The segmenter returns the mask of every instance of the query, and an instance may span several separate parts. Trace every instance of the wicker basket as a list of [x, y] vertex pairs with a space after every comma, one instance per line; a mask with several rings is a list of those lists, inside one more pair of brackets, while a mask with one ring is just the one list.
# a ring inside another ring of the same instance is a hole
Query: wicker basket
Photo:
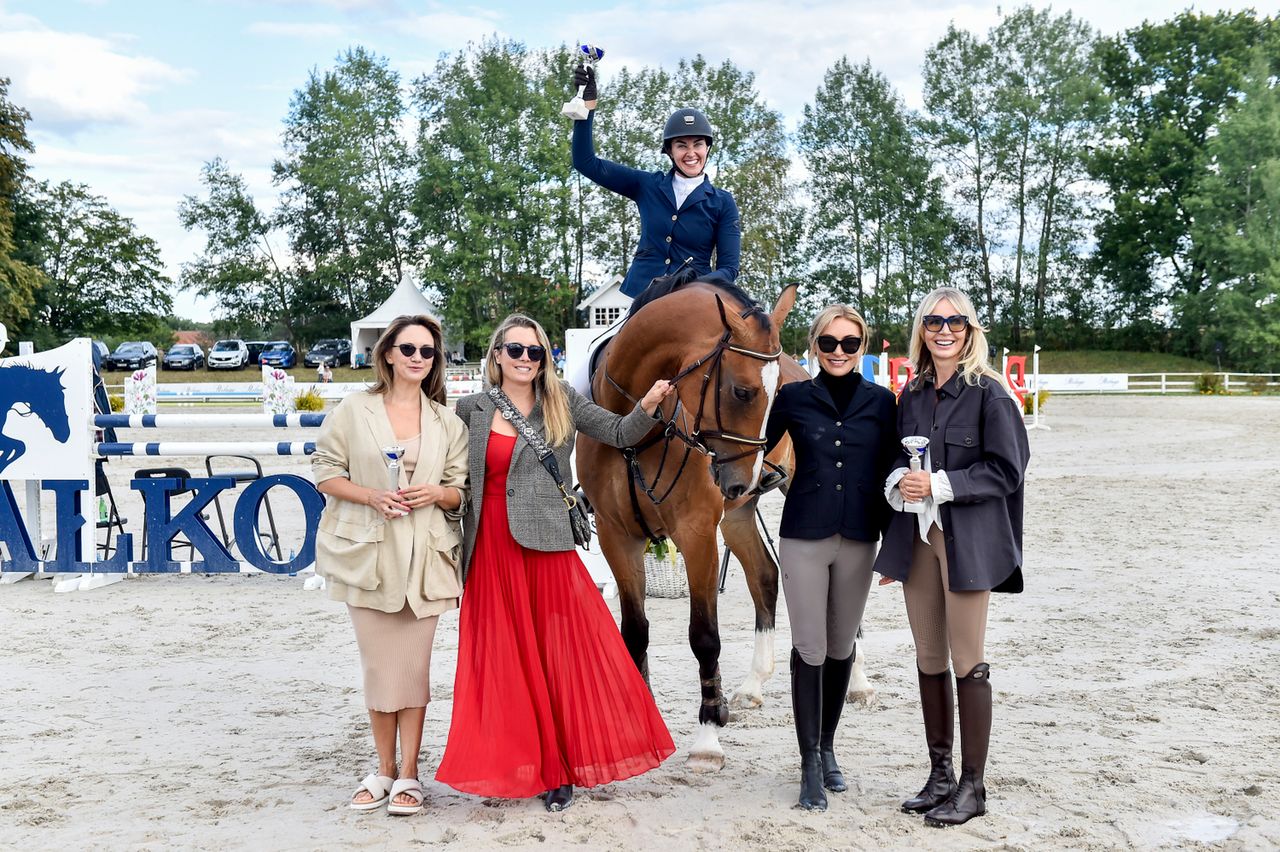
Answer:
[[682, 555], [676, 554], [674, 560], [669, 556], [657, 557], [651, 553], [646, 553], [644, 559], [646, 587], [646, 596], [661, 598], [677, 598], [688, 597], [689, 591], [684, 559]]

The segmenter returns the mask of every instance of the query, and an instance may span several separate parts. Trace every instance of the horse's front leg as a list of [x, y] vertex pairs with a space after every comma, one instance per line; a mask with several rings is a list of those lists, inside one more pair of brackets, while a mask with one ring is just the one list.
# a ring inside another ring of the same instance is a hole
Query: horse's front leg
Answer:
[[690, 590], [690, 615], [689, 638], [691, 648], [698, 662], [701, 688], [701, 705], [699, 711], [699, 731], [688, 755], [688, 765], [696, 771], [717, 771], [723, 767], [724, 755], [717, 732], [728, 722], [729, 710], [722, 691], [719, 664], [721, 644], [718, 627], [717, 601], [718, 561], [713, 526], [711, 534], [699, 534], [676, 541], [685, 557]]
[[761, 706], [763, 702], [763, 684], [775, 671], [774, 648], [776, 605], [778, 593], [778, 567], [766, 549], [761, 538], [755, 515], [756, 499], [752, 499], [745, 504], [727, 512], [720, 525], [726, 544], [741, 563], [755, 608], [755, 640], [751, 668], [742, 684], [734, 692], [730, 700], [731, 707], [748, 709]]

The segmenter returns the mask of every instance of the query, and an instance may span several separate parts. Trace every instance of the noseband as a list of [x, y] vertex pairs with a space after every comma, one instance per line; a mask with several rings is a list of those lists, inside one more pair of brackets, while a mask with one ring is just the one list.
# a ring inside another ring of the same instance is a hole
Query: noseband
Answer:
[[[657, 506], [669, 497], [683, 473], [692, 452], [696, 451], [710, 458], [713, 477], [718, 483], [720, 467], [762, 451], [767, 439], [747, 436], [725, 430], [722, 422], [720, 395], [723, 370], [722, 364], [724, 353], [730, 352], [765, 362], [777, 362], [782, 354], [781, 348], [772, 353], [760, 352], [732, 344], [733, 331], [728, 321], [723, 301], [717, 296], [717, 305], [724, 332], [712, 350], [679, 371], [670, 381], [673, 386], [703, 368], [696, 413], [689, 429], [689, 414], [677, 395], [670, 417], [659, 418], [665, 428], [636, 446], [621, 449], [629, 469], [633, 511], [644, 533], [651, 539], [655, 537], [641, 515], [636, 495], [637, 487]], [[652, 483], [646, 482], [638, 460], [638, 455], [661, 442], [664, 448]], [[678, 468], [659, 496], [658, 489], [672, 444], [676, 439], [684, 444], [684, 453]], [[714, 429], [702, 429], [707, 407], [707, 394], [714, 373], [715, 379]], [[709, 445], [707, 441], [722, 441], [749, 447], [743, 451], [723, 457]], [[633, 404], [639, 401], [609, 376], [606, 368], [602, 367], [605, 380]], [[738, 318], [745, 319], [763, 311], [758, 305], [742, 310]]]

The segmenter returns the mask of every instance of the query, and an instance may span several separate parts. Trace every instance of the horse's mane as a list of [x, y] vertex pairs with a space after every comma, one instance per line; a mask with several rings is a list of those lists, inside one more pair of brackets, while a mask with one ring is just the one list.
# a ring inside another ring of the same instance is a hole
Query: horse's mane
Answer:
[[721, 272], [715, 271], [700, 277], [694, 269], [685, 268], [671, 274], [654, 278], [646, 289], [634, 299], [628, 313], [629, 318], [647, 304], [690, 284], [703, 283], [710, 285], [736, 300], [754, 317], [764, 331], [771, 331], [771, 317], [761, 304]]

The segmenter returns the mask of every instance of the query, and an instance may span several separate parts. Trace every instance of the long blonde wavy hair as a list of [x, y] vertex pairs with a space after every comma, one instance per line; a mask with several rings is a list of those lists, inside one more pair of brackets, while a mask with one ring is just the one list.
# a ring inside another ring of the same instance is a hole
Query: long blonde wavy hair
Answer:
[[949, 300], [959, 313], [968, 317], [969, 323], [956, 368], [966, 384], [976, 385], [983, 376], [996, 380], [1002, 386], [1006, 386], [1004, 379], [990, 365], [988, 358], [988, 344], [985, 327], [979, 322], [973, 302], [957, 288], [944, 286], [934, 290], [924, 297], [915, 313], [909, 345], [908, 354], [915, 371], [911, 386], [914, 390], [925, 377], [933, 378], [934, 370], [933, 359], [924, 341], [923, 317], [935, 312], [936, 306], [943, 300]]
[[521, 314], [511, 314], [502, 321], [492, 335], [487, 354], [485, 379], [489, 385], [498, 387], [502, 386], [502, 368], [494, 356], [499, 347], [506, 342], [506, 333], [513, 328], [525, 328], [533, 330], [539, 345], [543, 347], [546, 353], [534, 379], [534, 387], [541, 400], [546, 441], [551, 446], [559, 446], [565, 443], [573, 432], [573, 426], [567, 395], [551, 364], [551, 345], [543, 327], [536, 320]]

